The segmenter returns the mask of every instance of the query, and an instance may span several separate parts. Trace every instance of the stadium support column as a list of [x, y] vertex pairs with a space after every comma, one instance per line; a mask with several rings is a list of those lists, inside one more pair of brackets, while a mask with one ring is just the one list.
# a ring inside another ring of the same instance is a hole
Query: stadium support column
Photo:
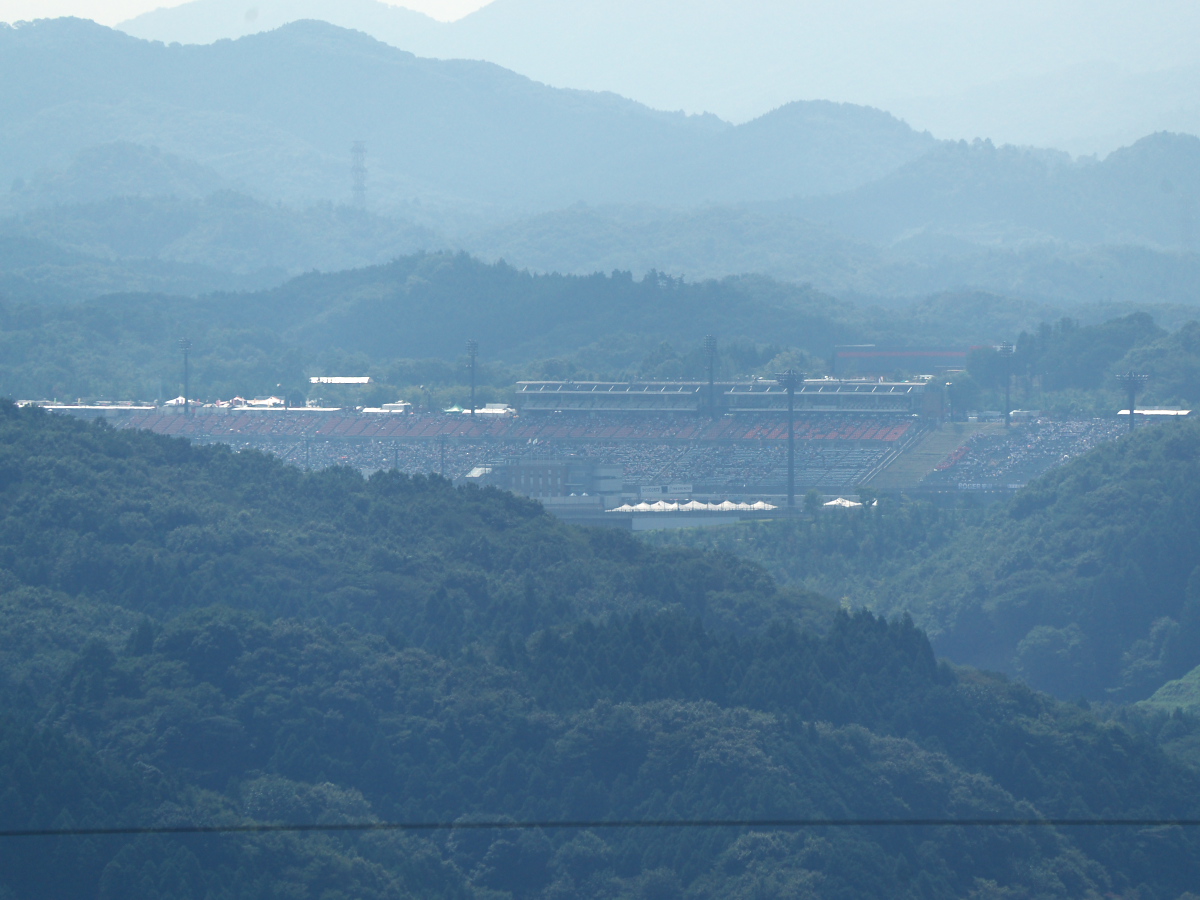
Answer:
[[191, 343], [190, 339], [184, 338], [179, 341], [179, 345], [183, 353], [183, 388], [184, 416], [191, 416], [190, 401], [190, 387], [189, 352], [191, 347]]
[[776, 381], [786, 389], [788, 401], [788, 475], [787, 506], [790, 511], [795, 509], [795, 447], [794, 424], [794, 404], [795, 390], [798, 385], [802, 385], [805, 375], [790, 369], [776, 375]]
[[1129, 430], [1133, 430], [1135, 426], [1135, 407], [1137, 394], [1144, 388], [1149, 378], [1147, 375], [1130, 371], [1117, 377], [1118, 381], [1127, 393], [1129, 408]]
[[1011, 413], [1011, 397], [1012, 363], [1015, 348], [1012, 344], [1005, 342], [1000, 345], [998, 351], [1001, 359], [1004, 376], [1005, 405], [1004, 410], [1004, 424], [1006, 429], [1010, 427]]
[[475, 414], [476, 402], [476, 363], [478, 351], [478, 343], [474, 340], [468, 340], [466, 345], [469, 363], [470, 375], [470, 412], [472, 416]]
[[717, 349], [717, 342], [715, 336], [707, 335], [704, 340], [704, 347], [707, 358], [708, 378], [708, 405], [711, 418], [716, 419], [717, 415], [717, 407], [715, 395], [715, 365]]

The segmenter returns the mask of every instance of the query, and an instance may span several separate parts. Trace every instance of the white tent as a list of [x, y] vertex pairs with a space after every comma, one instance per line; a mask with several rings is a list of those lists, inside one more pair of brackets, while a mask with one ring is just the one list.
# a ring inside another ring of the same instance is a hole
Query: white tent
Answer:
[[862, 507], [861, 503], [844, 498], [839, 497], [824, 504], [824, 507], [839, 507], [843, 508]]

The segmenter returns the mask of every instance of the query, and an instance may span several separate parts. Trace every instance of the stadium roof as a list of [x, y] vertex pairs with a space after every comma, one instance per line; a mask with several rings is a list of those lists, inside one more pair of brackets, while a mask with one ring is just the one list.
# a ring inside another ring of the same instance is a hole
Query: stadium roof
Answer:
[[[1179, 409], [1148, 409], [1138, 408], [1135, 413], [1140, 416], [1165, 416], [1169, 417], [1178, 416], [1189, 416], [1191, 411]], [[1118, 410], [1118, 416], [1129, 416], [1129, 410], [1127, 409]]]
[[691, 394], [707, 387], [707, 383], [695, 382], [572, 382], [547, 381], [543, 382], [518, 382], [517, 389], [519, 393], [587, 394], [606, 393], [635, 394]]
[[[696, 394], [708, 388], [708, 382], [658, 382], [525, 381], [517, 383], [517, 393], [524, 394], [581, 395], [609, 394], [642, 395]], [[822, 378], [804, 380], [798, 391], [805, 394], [834, 393], [905, 394], [923, 390], [927, 386], [925, 381], [903, 382], [884, 382], [872, 379], [843, 379]], [[714, 386], [726, 394], [763, 394], [786, 393], [786, 388], [775, 380], [760, 379], [737, 382], [716, 382]]]

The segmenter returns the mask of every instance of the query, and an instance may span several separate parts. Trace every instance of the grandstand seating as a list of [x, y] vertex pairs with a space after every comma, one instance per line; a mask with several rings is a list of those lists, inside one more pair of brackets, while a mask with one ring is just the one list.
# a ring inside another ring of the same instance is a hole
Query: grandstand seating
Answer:
[[[135, 414], [122, 422], [127, 427], [144, 428], [160, 433], [203, 437], [236, 436], [412, 440], [445, 438], [511, 441], [546, 440], [743, 441], [786, 439], [787, 427], [778, 417], [728, 416], [713, 421], [690, 415], [635, 416], [595, 416], [481, 417], [475, 422], [470, 415], [335, 414], [295, 411], [204, 411], [191, 417], [156, 412]], [[795, 429], [796, 440], [813, 441], [895, 442], [904, 438], [918, 421], [911, 414], [888, 417], [849, 414], [845, 416], [796, 417]]]
[[923, 487], [939, 489], [1010, 489], [1023, 484], [1063, 462], [1117, 437], [1126, 427], [1111, 418], [1064, 422], [1040, 421], [1015, 427], [1008, 432], [979, 433], [949, 454], [922, 482]]
[[[787, 425], [776, 416], [728, 416], [713, 420], [685, 414], [581, 416], [572, 415], [490, 418], [472, 421], [470, 416], [340, 413], [293, 411], [203, 411], [191, 417], [155, 412], [133, 414], [118, 424], [192, 439], [267, 450], [297, 464], [318, 467], [341, 464], [368, 470], [393, 467], [412, 473], [440, 471], [444, 454], [446, 476], [459, 477], [484, 462], [544, 455], [587, 457], [624, 466], [626, 486], [663, 483], [689, 483], [697, 493], [778, 493], [786, 489]], [[917, 426], [913, 416], [845, 415], [796, 418], [798, 486], [853, 487], [873, 469]]]

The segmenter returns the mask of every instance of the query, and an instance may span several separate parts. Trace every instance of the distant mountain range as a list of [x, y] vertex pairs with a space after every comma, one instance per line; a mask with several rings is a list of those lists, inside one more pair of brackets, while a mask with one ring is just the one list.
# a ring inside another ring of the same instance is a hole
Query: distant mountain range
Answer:
[[678, 212], [629, 207], [569, 208], [532, 217], [471, 236], [469, 247], [484, 256], [535, 269], [580, 273], [626, 267], [636, 271], [655, 268], [700, 278], [752, 271], [815, 285], [843, 296], [910, 296], [968, 287], [1063, 304], [1106, 302], [1194, 303], [1200, 260], [1196, 253], [1200, 192], [1200, 138], [1156, 133], [1099, 161], [1073, 161], [1064, 154], [977, 143], [943, 144], [876, 181], [843, 193], [775, 202], [714, 206]]
[[1200, 137], [1162, 133], [1147, 137], [1100, 160], [1074, 162], [1065, 155], [994, 146], [989, 142], [945, 144], [877, 181], [836, 196], [801, 199], [780, 204], [793, 213], [864, 240], [889, 243], [926, 231], [957, 233], [988, 243], [1056, 240], [1084, 244], [1149, 244], [1188, 251], [1195, 249], [1195, 228], [1200, 198]]
[[1135, 5], [1127, 0], [1063, 0], [1051, 4], [1029, 0], [953, 4], [932, 0], [899, 5], [887, 0], [761, 0], [749, 5], [717, 0], [694, 0], [684, 6], [672, 0], [497, 0], [456, 22], [446, 23], [374, 0], [194, 0], [142, 15], [119, 26], [132, 35], [169, 42], [204, 43], [271, 29], [298, 19], [313, 18], [356, 29], [424, 57], [485, 59], [554, 86], [613, 91], [656, 108], [715, 113], [734, 122], [746, 121], [793, 100], [822, 98], [885, 108], [942, 138], [992, 138], [998, 142], [1052, 146], [1078, 153], [1105, 153], [1155, 130], [1200, 132], [1200, 6], [1160, 0]]
[[821, 102], [790, 105], [737, 128], [714, 117], [659, 112], [617, 96], [549, 88], [488, 63], [420, 59], [361, 34], [310, 20], [232, 42], [184, 47], [145, 42], [82, 20], [50, 20], [0, 31], [0, 113], [7, 125], [0, 139], [0, 178], [30, 180], [44, 169], [66, 169], [79, 151], [115, 141], [149, 144], [198, 164], [255, 196], [303, 202], [350, 199], [350, 145], [366, 141], [372, 203], [386, 205], [408, 200], [513, 211], [547, 209], [580, 201], [678, 204], [771, 199], [849, 189], [880, 177], [933, 148], [935, 140], [874, 109]]
[[[75, 298], [149, 288], [188, 293], [235, 285], [261, 286], [301, 272], [375, 265], [412, 252], [460, 249], [538, 272], [661, 271], [694, 279], [755, 272], [870, 301], [979, 289], [1045, 304], [1193, 304], [1200, 259], [1195, 252], [1200, 180], [1200, 139], [1180, 134], [1154, 134], [1100, 160], [985, 142], [940, 142], [875, 109], [827, 102], [792, 103], [745, 125], [655, 110], [613, 95], [550, 88], [487, 63], [422, 59], [349, 30], [310, 20], [205, 46], [163, 46], [77, 19], [0, 28], [0, 117], [0, 185], [0, 236], [11, 242], [1, 274], [11, 296]], [[367, 209], [351, 207], [351, 144], [367, 142]], [[72, 262], [48, 264], [47, 247]]]

